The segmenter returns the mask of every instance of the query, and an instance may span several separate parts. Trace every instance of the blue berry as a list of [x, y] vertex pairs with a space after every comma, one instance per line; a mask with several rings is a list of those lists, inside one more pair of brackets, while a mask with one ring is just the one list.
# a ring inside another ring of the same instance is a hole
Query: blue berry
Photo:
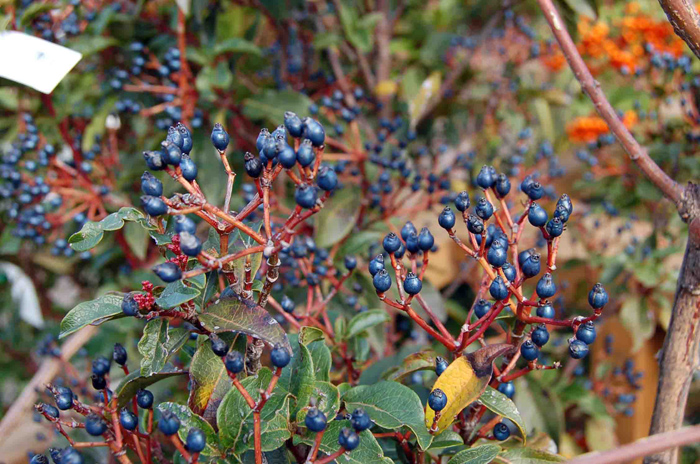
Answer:
[[526, 278], [530, 278], [538, 275], [541, 269], [541, 257], [537, 252], [533, 252], [532, 254], [527, 257], [523, 263], [521, 263], [521, 268], [522, 272]]
[[444, 209], [439, 216], [438, 221], [439, 225], [443, 228], [449, 231], [449, 230], [453, 228], [455, 224], [455, 216], [453, 211], [448, 207], [443, 208]]
[[206, 436], [203, 431], [198, 428], [194, 427], [190, 429], [186, 438], [185, 446], [188, 451], [194, 453], [198, 453], [205, 449], [206, 443]]
[[549, 304], [545, 304], [537, 307], [536, 313], [538, 317], [553, 319], [555, 316], [555, 311], [553, 307]]
[[484, 197], [480, 197], [477, 201], [477, 203], [474, 208], [474, 210], [477, 216], [484, 220], [487, 220], [493, 215], [494, 209], [491, 203]]
[[167, 436], [171, 436], [177, 433], [180, 427], [180, 420], [175, 414], [168, 410], [162, 412], [160, 419], [158, 422], [158, 428], [163, 434]]
[[500, 275], [498, 275], [492, 282], [489, 288], [490, 295], [496, 300], [498, 301], [506, 299], [508, 296], [508, 290]]
[[446, 406], [448, 399], [444, 392], [440, 389], [434, 389], [430, 394], [428, 398], [428, 403], [429, 407], [435, 411], [441, 411]]
[[326, 428], [327, 420], [325, 414], [316, 407], [311, 407], [308, 411], [305, 418], [305, 425], [310, 431], [318, 433], [322, 431]]
[[503, 393], [506, 397], [511, 398], [514, 396], [515, 392], [515, 387], [513, 382], [512, 381], [510, 382], [506, 382], [499, 384], [498, 389], [499, 392]]
[[182, 152], [178, 146], [168, 141], [164, 141], [161, 145], [163, 150], [163, 158], [167, 164], [175, 166], [179, 166], [181, 162]]
[[569, 353], [572, 359], [581, 359], [585, 357], [588, 353], [589, 349], [588, 345], [584, 342], [577, 339], [575, 339], [570, 342], [569, 349]]
[[278, 153], [277, 158], [280, 164], [286, 169], [290, 169], [294, 167], [297, 161], [295, 152], [292, 147], [289, 146], [285, 140], [280, 140], [277, 144], [277, 151]]
[[230, 140], [229, 136], [220, 123], [216, 123], [213, 128], [211, 135], [211, 139], [212, 143], [217, 150], [221, 152], [225, 151], [228, 145]]
[[491, 307], [491, 303], [484, 299], [478, 300], [474, 306], [474, 313], [479, 319], [486, 315], [490, 311]]
[[341, 447], [348, 451], [354, 450], [359, 444], [359, 436], [354, 430], [347, 428], [342, 428], [339, 434], [338, 442]]
[[128, 357], [126, 349], [120, 344], [116, 343], [113, 350], [113, 359], [118, 365], [123, 366], [126, 364]]
[[494, 438], [500, 441], [503, 441], [509, 438], [510, 434], [510, 431], [507, 425], [502, 422], [500, 422], [494, 426], [493, 430], [493, 434]]
[[88, 434], [92, 436], [99, 436], [105, 433], [107, 429], [107, 425], [102, 418], [95, 414], [89, 414], [86, 419], [85, 424], [85, 429]]
[[496, 181], [495, 186], [495, 190], [498, 198], [505, 198], [508, 194], [510, 192], [511, 186], [510, 180], [508, 178], [505, 174], [499, 174]]
[[[483, 220], [479, 217], [475, 215], [469, 214], [467, 217], [466, 225], [469, 232], [477, 236], [477, 241], [480, 241], [480, 237], [484, 230], [484, 225]], [[488, 239], [485, 246], [489, 246]]]
[[401, 246], [401, 242], [398, 236], [395, 233], [391, 232], [386, 235], [382, 242], [383, 246], [387, 253], [392, 254], [399, 250]]
[[226, 355], [229, 349], [227, 343], [216, 334], [210, 334], [210, 340], [211, 348], [215, 355], [222, 357]]
[[167, 166], [167, 164], [162, 153], [159, 151], [147, 151], [143, 152], [143, 156], [149, 169], [156, 171], [160, 170], [164, 170]]
[[588, 301], [590, 306], [594, 309], [599, 309], [603, 307], [607, 304], [608, 300], [608, 295], [601, 283], [596, 283], [593, 288], [588, 295]]
[[592, 321], [587, 321], [587, 322], [579, 326], [576, 332], [576, 339], [582, 341], [588, 345], [592, 344], [595, 340], [597, 336], [595, 326]]
[[307, 209], [311, 209], [316, 205], [317, 199], [317, 194], [315, 188], [306, 184], [300, 184], [296, 189], [294, 197], [297, 204], [301, 207]]
[[131, 431], [135, 430], [138, 425], [138, 417], [133, 413], [125, 408], [120, 411], [119, 419], [121, 426], [125, 429]]
[[73, 406], [73, 394], [69, 391], [71, 393], [61, 393], [56, 395], [55, 399], [56, 405], [59, 410], [70, 410]]
[[516, 270], [514, 266], [507, 262], [503, 264], [501, 268], [503, 272], [506, 277], [511, 283], [515, 281], [516, 277]]
[[544, 189], [540, 183], [538, 182], [535, 182], [531, 183], [528, 189], [527, 194], [531, 200], [539, 200], [544, 194]]
[[487, 259], [488, 263], [497, 268], [501, 267], [506, 263], [507, 259], [507, 248], [504, 247], [501, 241], [494, 241], [491, 245], [487, 253]]
[[311, 140], [305, 139], [300, 145], [296, 153], [297, 161], [302, 167], [307, 167], [314, 163], [315, 159], [315, 154]]
[[539, 347], [543, 346], [549, 341], [550, 335], [545, 325], [543, 324], [538, 327], [532, 332], [531, 337], [533, 343]]
[[158, 197], [145, 195], [141, 197], [141, 204], [146, 213], [151, 216], [156, 217], [166, 214], [168, 211], [168, 207], [163, 200]]
[[545, 229], [551, 238], [558, 237], [563, 233], [563, 227], [564, 225], [562, 221], [559, 217], [554, 217], [548, 221], [545, 226]]
[[495, 172], [493, 167], [484, 165], [481, 169], [476, 179], [476, 183], [480, 187], [485, 190], [491, 188], [495, 184], [496, 180], [494, 174]]
[[278, 368], [282, 368], [288, 365], [290, 361], [291, 357], [289, 351], [285, 348], [278, 344], [272, 350], [270, 355], [271, 361], [274, 366]]
[[539, 298], [542, 300], [550, 298], [556, 294], [556, 286], [550, 273], [545, 273], [540, 279], [537, 284], [536, 288], [536, 292]]
[[468, 193], [465, 191], [461, 191], [456, 197], [454, 201], [455, 207], [459, 212], [465, 212], [469, 208], [470, 204], [470, 199]]
[[437, 355], [436, 360], [436, 364], [435, 371], [438, 376], [439, 376], [446, 370], [448, 366], [448, 362], [443, 358]]
[[408, 221], [402, 228], [400, 234], [403, 240], [406, 241], [410, 235], [411, 233], [418, 234], [418, 232], [412, 222]]
[[152, 196], [160, 197], [163, 193], [163, 185], [161, 181], [154, 176], [149, 172], [145, 171], [141, 178], [141, 189], [143, 193], [147, 195]]
[[180, 280], [182, 276], [182, 272], [180, 268], [177, 264], [171, 262], [167, 262], [156, 265], [152, 268], [153, 272], [162, 280], [167, 283], [176, 282], [174, 281]]
[[391, 277], [385, 269], [382, 269], [376, 273], [373, 278], [373, 284], [375, 288], [378, 293], [383, 293], [387, 291], [391, 286]]
[[122, 312], [127, 316], [136, 316], [139, 312], [139, 306], [134, 297], [132, 293], [126, 293], [122, 301], [121, 308]]
[[184, 232], [194, 235], [196, 230], [196, 224], [193, 220], [188, 217], [184, 215], [175, 215], [172, 219], [174, 223], [174, 229], [177, 234], [181, 234]]
[[404, 289], [408, 295], [416, 295], [421, 291], [422, 287], [422, 283], [420, 279], [412, 272], [408, 272], [404, 281]]
[[286, 129], [292, 137], [298, 138], [301, 137], [303, 129], [303, 123], [300, 117], [293, 112], [287, 111], [284, 115], [284, 124]]
[[96, 375], [103, 376], [109, 373], [111, 361], [105, 357], [100, 356], [93, 360], [92, 367], [92, 373]]
[[363, 409], [359, 408], [353, 411], [350, 418], [351, 424], [355, 431], [360, 432], [369, 429], [372, 424], [369, 414]]
[[344, 259], [344, 264], [347, 270], [351, 271], [355, 269], [357, 265], [357, 260], [354, 256], [350, 255], [346, 255]]
[[180, 164], [180, 168], [182, 172], [183, 177], [187, 180], [191, 182], [195, 180], [198, 174], [198, 168], [194, 161], [190, 157], [189, 155], [182, 155]]
[[95, 390], [104, 390], [106, 387], [106, 380], [104, 376], [101, 376], [96, 374], [92, 374], [91, 379], [92, 385]]
[[291, 299], [286, 295], [284, 295], [281, 300], [280, 304], [283, 310], [287, 313], [291, 314], [294, 312], [295, 308], [295, 304], [293, 300]]
[[234, 374], [238, 374], [243, 370], [244, 366], [244, 359], [241, 353], [234, 350], [227, 353], [224, 357], [224, 362], [226, 369], [230, 372]]
[[521, 355], [525, 360], [529, 361], [533, 361], [539, 357], [539, 350], [531, 340], [526, 340], [521, 346]]
[[262, 173], [264, 168], [263, 164], [259, 158], [257, 158], [249, 152], [246, 152], [244, 156], [244, 167], [247, 173], [250, 177], [255, 179], [259, 177]]
[[431, 233], [427, 227], [423, 227], [418, 235], [418, 246], [422, 251], [426, 252], [432, 249], [435, 243], [434, 238]]
[[152, 393], [148, 390], [140, 389], [142, 390], [138, 390], [136, 397], [138, 406], [143, 409], [150, 409], [152, 406], [154, 401], [154, 397]]
[[325, 140], [325, 132], [323, 126], [317, 121], [307, 117], [303, 119], [303, 137], [310, 140], [314, 146], [319, 147], [323, 145]]
[[374, 276], [380, 271], [384, 269], [384, 257], [381, 253], [374, 258], [370, 261], [369, 266], [369, 271], [372, 276]]
[[195, 257], [201, 253], [202, 247], [202, 243], [200, 239], [194, 235], [187, 232], [182, 232], [184, 233], [179, 234], [180, 240], [180, 248], [184, 254], [191, 257]]
[[536, 203], [531, 203], [528, 213], [528, 220], [532, 226], [539, 228], [543, 226], [547, 223], [548, 217], [547, 212], [540, 205]]

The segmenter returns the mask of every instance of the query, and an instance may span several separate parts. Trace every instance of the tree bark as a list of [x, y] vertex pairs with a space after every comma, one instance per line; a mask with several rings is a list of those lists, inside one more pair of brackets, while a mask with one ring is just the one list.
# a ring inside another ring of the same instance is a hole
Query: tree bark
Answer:
[[700, 58], [700, 15], [695, 8], [694, 0], [658, 0], [675, 32], [680, 38], [684, 40], [696, 56]]

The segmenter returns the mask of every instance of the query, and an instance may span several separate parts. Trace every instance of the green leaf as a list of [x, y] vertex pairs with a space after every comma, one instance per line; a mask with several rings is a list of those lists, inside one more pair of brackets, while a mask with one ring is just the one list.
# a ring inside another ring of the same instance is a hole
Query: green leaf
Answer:
[[364, 385], [355, 387], [346, 393], [342, 398], [348, 410], [353, 410], [359, 407], [364, 408], [369, 414], [372, 420], [381, 427], [392, 430], [405, 426], [411, 429], [416, 437], [420, 448], [424, 450], [428, 448], [433, 438], [426, 428], [424, 423], [425, 419], [423, 406], [417, 394], [409, 388], [397, 382], [383, 381], [373, 385]]
[[158, 318], [148, 322], [144, 328], [142, 336], [138, 344], [138, 351], [143, 356], [141, 360], [141, 375], [145, 376], [149, 376], [158, 372], [164, 367], [168, 359], [184, 345], [189, 338], [189, 332], [184, 329], [175, 329], [169, 330], [169, 323], [167, 318]]
[[167, 367], [158, 373], [148, 376], [142, 376], [139, 371], [133, 371], [124, 379], [116, 389], [116, 393], [118, 397], [118, 404], [119, 408], [125, 407], [136, 394], [138, 390], [143, 389], [162, 380], [176, 376], [187, 375], [187, 371], [177, 370], [171, 367]]
[[302, 408], [307, 406], [314, 391], [316, 380], [313, 359], [309, 350], [300, 337], [298, 347], [298, 353], [294, 358], [292, 363], [291, 372], [290, 392], [296, 399], [296, 404], [292, 412], [291, 418], [295, 419], [298, 413]]
[[345, 339], [349, 339], [377, 325], [386, 323], [390, 321], [390, 317], [385, 310], [377, 309], [379, 310], [371, 310], [360, 313], [354, 316], [347, 325], [347, 330]]
[[511, 464], [546, 464], [554, 462], [561, 462], [566, 461], [564, 457], [543, 451], [525, 447], [515, 448], [507, 450], [499, 456]]
[[239, 295], [235, 294], [228, 298], [222, 298], [216, 303], [208, 307], [204, 313], [199, 316], [200, 323], [214, 333], [235, 332], [244, 333], [266, 342], [272, 346], [279, 344], [288, 349], [291, 354], [292, 351], [286, 333], [275, 319], [263, 308], [251, 301], [242, 299]]
[[163, 309], [168, 309], [176, 307], [193, 299], [200, 294], [200, 290], [195, 288], [186, 286], [181, 280], [168, 284], [160, 295], [156, 300], [156, 304]]
[[501, 450], [500, 446], [493, 444], [487, 444], [460, 451], [448, 461], [448, 464], [487, 464], [493, 461], [500, 452]]
[[33, 2], [26, 8], [24, 10], [20, 19], [20, 25], [24, 27], [30, 24], [34, 18], [42, 14], [52, 10], [56, 9], [56, 5], [52, 3], [47, 3]]
[[[217, 422], [219, 429], [219, 436], [222, 448], [232, 451], [235, 455], [242, 455], [250, 446], [249, 442], [253, 429], [253, 412], [242, 395], [237, 388], [233, 388], [227, 393], [218, 409], [217, 416]], [[291, 435], [288, 422], [290, 396], [278, 386], [273, 391], [270, 397], [265, 404], [260, 414], [262, 426], [261, 433], [261, 443], [263, 451], [271, 451], [283, 445]], [[268, 368], [263, 368], [254, 376], [248, 377], [240, 382], [256, 403], [260, 399], [261, 395], [260, 391], [266, 389], [272, 377], [272, 373]]]
[[201, 417], [193, 413], [187, 406], [169, 402], [159, 403], [157, 407], [161, 412], [168, 411], [173, 412], [180, 421], [181, 425], [178, 430], [178, 434], [181, 440], [185, 442], [190, 429], [197, 428], [204, 432], [206, 439], [206, 445], [204, 449], [201, 453], [202, 456], [220, 456], [221, 452], [218, 450], [219, 440], [216, 432], [210, 424]]
[[139, 225], [132, 223], [128, 224], [125, 224], [124, 231], [124, 237], [134, 255], [141, 260], [146, 259], [148, 247], [150, 240], [149, 231]]
[[143, 227], [149, 230], [155, 229], [146, 220], [143, 214], [138, 209], [131, 207], [123, 207], [118, 211], [107, 216], [98, 222], [86, 222], [83, 226], [80, 231], [73, 234], [68, 241], [73, 249], [78, 252], [86, 251], [95, 247], [103, 238], [105, 231], [112, 231], [120, 229], [124, 226], [124, 221], [137, 222]]
[[81, 53], [85, 57], [91, 55], [118, 44], [119, 43], [117, 39], [113, 37], [97, 36], [92, 35], [88, 36], [80, 36], [70, 41], [70, 48]]
[[[189, 375], [191, 384], [188, 405], [194, 413], [203, 417], [210, 423], [215, 424], [216, 412], [221, 401], [228, 391], [233, 387], [221, 358], [215, 355], [211, 349], [208, 340], [200, 343], [190, 363]], [[245, 352], [246, 344], [246, 337], [241, 335], [223, 334], [220, 337], [229, 343], [230, 349]]]
[[525, 443], [527, 435], [523, 420], [514, 402], [497, 390], [491, 387], [487, 387], [478, 400], [491, 411], [498, 415], [509, 419], [516, 424], [519, 429]]
[[359, 216], [362, 196], [356, 186], [348, 186], [335, 193], [328, 203], [316, 214], [315, 231], [315, 240], [318, 247], [324, 248], [328, 248], [337, 243], [347, 236], [353, 229]]
[[[311, 397], [312, 403], [325, 414], [329, 421], [335, 418], [340, 408], [340, 394], [338, 388], [329, 382], [323, 381], [316, 381], [314, 385]], [[311, 407], [309, 404], [299, 410], [296, 417], [296, 422], [301, 423], [303, 422], [308, 411]]]
[[248, 117], [254, 120], [270, 122], [274, 127], [283, 119], [285, 111], [292, 111], [298, 114], [308, 114], [308, 108], [312, 102], [308, 97], [300, 93], [288, 90], [278, 91], [270, 90], [266, 90], [258, 94], [243, 101], [243, 113]]
[[[358, 447], [352, 451], [344, 455], [343, 458], [335, 461], [345, 464], [375, 464], [379, 463], [388, 464], [393, 464], [392, 460], [384, 456], [384, 452], [376, 439], [369, 430], [365, 430], [358, 434], [360, 438]], [[329, 423], [324, 434], [319, 449], [323, 454], [330, 455], [337, 451], [341, 447], [338, 443], [338, 436], [342, 428], [351, 426], [349, 421], [344, 420], [340, 421], [333, 421]], [[316, 434], [307, 433], [298, 439], [308, 445], [313, 445]]]
[[121, 307], [123, 296], [122, 294], [106, 294], [94, 300], [83, 302], [78, 305], [68, 312], [61, 322], [59, 338], [62, 338], [75, 332], [88, 325], [99, 325], [107, 321], [124, 317]]
[[219, 42], [214, 45], [213, 50], [214, 55], [219, 55], [219, 54], [232, 52], [239, 53], [246, 53], [258, 56], [262, 56], [262, 51], [258, 46], [251, 42], [242, 38], [236, 37], [232, 37]]
[[417, 94], [408, 102], [410, 125], [413, 129], [427, 107], [433, 99], [439, 96], [442, 80], [442, 75], [440, 71], [434, 71], [423, 81]]
[[406, 357], [400, 366], [390, 369], [384, 373], [383, 378], [387, 380], [399, 382], [417, 371], [426, 370], [434, 371], [436, 366], [436, 359], [437, 355], [433, 350], [428, 350], [412, 354]]
[[428, 449], [435, 450], [447, 448], [464, 445], [464, 441], [458, 433], [448, 429], [446, 429], [438, 435], [434, 437], [433, 441]]

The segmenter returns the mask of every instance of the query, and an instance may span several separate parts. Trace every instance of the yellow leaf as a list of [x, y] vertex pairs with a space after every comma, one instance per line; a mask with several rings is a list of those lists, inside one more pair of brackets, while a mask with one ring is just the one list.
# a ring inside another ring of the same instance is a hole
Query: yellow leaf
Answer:
[[385, 80], [378, 83], [375, 87], [375, 94], [379, 97], [387, 97], [392, 96], [397, 93], [398, 87], [397, 83], [391, 80]]

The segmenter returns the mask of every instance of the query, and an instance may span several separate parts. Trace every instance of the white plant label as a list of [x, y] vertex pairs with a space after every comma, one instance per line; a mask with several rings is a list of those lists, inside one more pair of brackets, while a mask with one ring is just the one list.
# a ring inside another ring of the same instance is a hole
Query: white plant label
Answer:
[[82, 54], [70, 49], [30, 35], [14, 31], [0, 32], [0, 77], [8, 79], [31, 87], [45, 94], [50, 94], [71, 69], [81, 60]]

